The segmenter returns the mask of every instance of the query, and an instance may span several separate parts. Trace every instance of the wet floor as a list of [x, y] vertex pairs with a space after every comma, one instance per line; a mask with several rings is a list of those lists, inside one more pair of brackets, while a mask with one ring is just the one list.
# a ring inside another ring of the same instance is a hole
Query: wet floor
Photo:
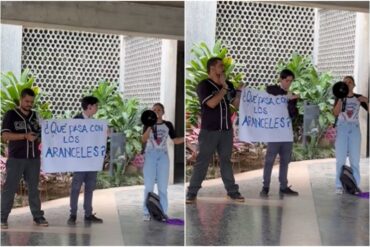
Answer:
[[[246, 198], [245, 203], [235, 203], [225, 198], [225, 192], [221, 180], [205, 182], [203, 188], [199, 191], [197, 203], [186, 207], [187, 222], [186, 231], [186, 245], [248, 245], [252, 246], [289, 245], [369, 245], [369, 200], [350, 195], [336, 195], [334, 185], [334, 159], [330, 162], [326, 161], [313, 164], [306, 162], [300, 164], [292, 163], [289, 172], [289, 184], [301, 194], [297, 197], [280, 197], [278, 191], [278, 166], [274, 167], [269, 198], [263, 199], [258, 196], [262, 186], [262, 170], [235, 176], [240, 187], [240, 191]], [[361, 170], [362, 178], [361, 187], [365, 192], [369, 187], [369, 176], [368, 159], [361, 161]]]
[[[83, 193], [79, 199], [79, 209], [77, 219], [77, 224], [74, 226], [68, 226], [67, 221], [69, 214], [69, 198], [60, 199], [43, 203], [42, 207], [45, 212], [45, 217], [49, 223], [49, 227], [37, 227], [32, 224], [32, 218], [28, 207], [14, 209], [8, 219], [10, 229], [2, 230], [1, 235], [1, 245], [22, 246], [121, 246], [125, 245], [138, 246], [146, 245], [171, 246], [184, 245], [184, 226], [175, 226], [153, 221], [145, 222], [142, 219], [142, 208], [143, 186], [134, 186], [101, 190], [94, 191], [93, 207], [97, 217], [101, 217], [105, 222], [102, 224], [85, 224], [83, 218]], [[180, 184], [169, 186], [169, 216], [184, 219], [184, 186]]]

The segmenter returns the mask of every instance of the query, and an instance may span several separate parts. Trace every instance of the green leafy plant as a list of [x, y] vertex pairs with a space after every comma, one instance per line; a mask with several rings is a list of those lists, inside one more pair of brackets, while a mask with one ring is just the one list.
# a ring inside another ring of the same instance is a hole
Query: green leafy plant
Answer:
[[41, 102], [41, 96], [46, 95], [40, 88], [34, 85], [35, 78], [31, 73], [29, 69], [25, 69], [21, 74], [19, 81], [15, 76], [13, 72], [1, 73], [1, 118], [6, 111], [13, 109], [19, 105], [21, 91], [26, 88], [32, 88], [35, 93], [34, 110], [39, 114], [41, 118], [46, 119], [52, 118], [52, 113], [50, 109], [50, 104], [47, 102]]
[[[29, 69], [25, 69], [21, 74], [20, 78], [18, 80], [13, 72], [1, 73], [1, 104], [0, 119], [2, 120], [4, 115], [6, 112], [19, 106], [20, 98], [20, 94], [23, 89], [27, 88], [31, 88], [35, 91], [34, 109], [39, 115], [42, 119], [48, 119], [52, 118], [52, 113], [50, 109], [50, 104], [47, 102], [42, 102], [40, 98], [43, 95], [45, 95], [40, 88], [34, 85], [35, 78], [32, 75]], [[1, 154], [5, 156], [5, 145], [2, 141], [1, 146]]]
[[290, 89], [294, 94], [298, 94], [300, 98], [297, 104], [300, 114], [303, 114], [305, 101], [312, 105], [317, 105], [320, 111], [318, 132], [316, 138], [310, 138], [311, 146], [317, 147], [318, 143], [327, 129], [334, 121], [334, 117], [332, 111], [333, 99], [331, 93], [331, 89], [333, 78], [330, 72], [319, 73], [308, 56], [302, 56], [297, 53], [293, 53], [291, 57], [288, 61], [279, 61], [277, 65], [277, 72], [280, 73], [285, 67], [294, 73], [295, 77]]
[[198, 44], [196, 44], [192, 47], [191, 52], [195, 57], [186, 67], [187, 74], [186, 81], [186, 117], [187, 125], [197, 125], [200, 108], [199, 100], [196, 91], [197, 86], [199, 82], [207, 78], [208, 78], [207, 69], [207, 61], [212, 57], [218, 57], [222, 59], [225, 67], [225, 74], [227, 79], [232, 82], [235, 88], [239, 87], [242, 83], [244, 75], [243, 73], [237, 73], [233, 71], [237, 65], [232, 58], [227, 56], [228, 51], [227, 48], [223, 47], [221, 40], [217, 40], [213, 48], [211, 49], [207, 46], [205, 42], [201, 42]]

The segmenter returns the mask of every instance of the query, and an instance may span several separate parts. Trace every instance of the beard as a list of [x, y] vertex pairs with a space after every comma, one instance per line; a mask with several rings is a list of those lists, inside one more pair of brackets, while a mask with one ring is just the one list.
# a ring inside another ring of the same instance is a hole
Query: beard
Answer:
[[26, 112], [30, 112], [32, 108], [31, 106], [20, 106], [21, 109]]

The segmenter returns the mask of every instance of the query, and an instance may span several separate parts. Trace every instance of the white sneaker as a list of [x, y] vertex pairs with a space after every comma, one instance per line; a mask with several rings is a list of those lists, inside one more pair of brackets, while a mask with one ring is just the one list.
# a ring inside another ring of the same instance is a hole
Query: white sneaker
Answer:
[[335, 193], [339, 195], [342, 194], [343, 194], [343, 189], [341, 188], [336, 188]]
[[143, 221], [150, 221], [151, 219], [150, 215], [149, 214], [145, 214], [143, 217]]

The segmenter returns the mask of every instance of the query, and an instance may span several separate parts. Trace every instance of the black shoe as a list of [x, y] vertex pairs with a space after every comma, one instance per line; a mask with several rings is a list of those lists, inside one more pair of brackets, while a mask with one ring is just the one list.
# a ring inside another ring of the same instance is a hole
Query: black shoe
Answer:
[[280, 193], [281, 195], [285, 195], [298, 196], [299, 194], [299, 193], [290, 189], [290, 187], [288, 187], [284, 189], [280, 189]]
[[34, 225], [41, 226], [43, 226], [47, 227], [48, 225], [48, 223], [45, 218], [41, 216], [42, 217], [34, 218]]
[[239, 202], [244, 202], [245, 200], [245, 198], [238, 192], [234, 192], [232, 193], [228, 193], [228, 198], [234, 201]]
[[70, 215], [70, 216], [67, 222], [68, 225], [76, 225], [76, 215]]
[[268, 197], [269, 189], [269, 187], [263, 187], [260, 193], [260, 196], [263, 197]]
[[6, 218], [1, 218], [1, 229], [8, 229], [8, 223]]
[[89, 216], [85, 216], [84, 220], [86, 221], [84, 222], [91, 223], [103, 223], [103, 220], [99, 218], [96, 217], [95, 214], [93, 214]]
[[192, 204], [196, 202], [197, 196], [196, 194], [191, 193], [187, 193], [186, 198], [186, 204]]

